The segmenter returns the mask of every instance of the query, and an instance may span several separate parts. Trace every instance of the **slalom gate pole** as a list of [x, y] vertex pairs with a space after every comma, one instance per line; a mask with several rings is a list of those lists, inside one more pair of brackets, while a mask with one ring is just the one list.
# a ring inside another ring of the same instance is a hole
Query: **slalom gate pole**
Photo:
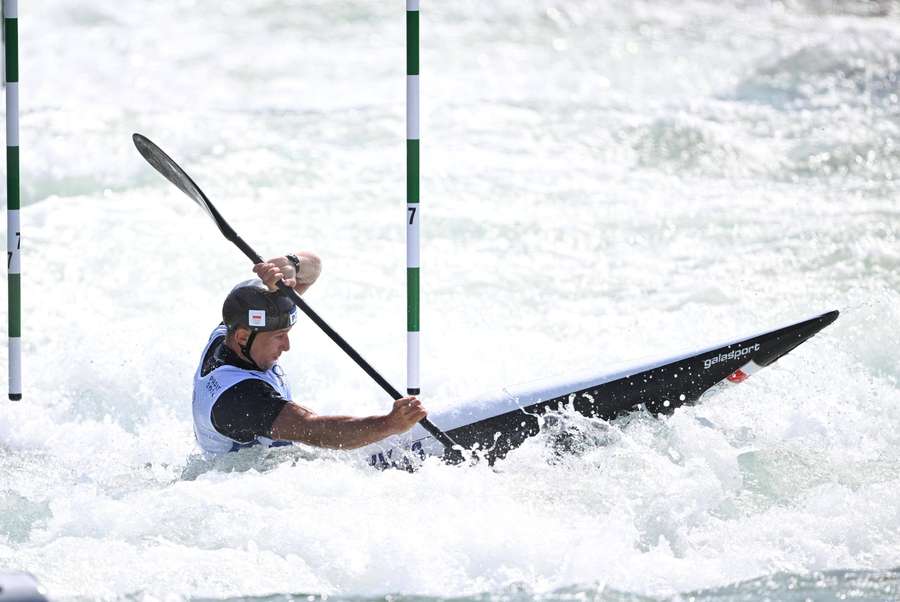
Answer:
[[6, 128], [7, 157], [7, 208], [8, 292], [9, 380], [9, 400], [18, 400], [22, 399], [21, 358], [21, 277], [20, 254], [20, 215], [19, 144], [18, 45], [17, 0], [3, 0], [3, 10], [5, 49]]
[[419, 234], [420, 214], [419, 208], [420, 182], [419, 169], [420, 165], [419, 96], [419, 0], [407, 0], [406, 23], [407, 110], [406, 117], [407, 141], [407, 210], [406, 214], [407, 232], [407, 395], [416, 395], [420, 393], [420, 348], [419, 344], [420, 326], [420, 242]]

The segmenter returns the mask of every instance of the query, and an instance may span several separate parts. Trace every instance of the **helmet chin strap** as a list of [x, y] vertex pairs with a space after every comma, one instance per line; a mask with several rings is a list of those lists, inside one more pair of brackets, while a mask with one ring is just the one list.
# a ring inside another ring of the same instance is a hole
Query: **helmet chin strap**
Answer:
[[259, 371], [264, 372], [264, 371], [253, 359], [250, 353], [251, 347], [259, 331], [251, 330], [249, 335], [245, 344], [241, 345], [240, 346], [241, 351], [245, 357], [254, 368]]

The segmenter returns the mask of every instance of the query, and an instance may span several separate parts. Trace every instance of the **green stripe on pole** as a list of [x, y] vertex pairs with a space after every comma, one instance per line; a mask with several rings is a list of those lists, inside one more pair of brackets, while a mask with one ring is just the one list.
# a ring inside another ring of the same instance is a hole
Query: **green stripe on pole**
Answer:
[[7, 196], [8, 210], [16, 210], [20, 209], [20, 194], [19, 171], [19, 147], [7, 147]]
[[21, 292], [21, 285], [20, 274], [8, 274], [8, 280], [9, 302], [8, 309], [9, 313], [8, 320], [8, 331], [11, 338], [21, 337], [21, 306], [20, 302]]
[[16, 18], [4, 18], [5, 51], [6, 55], [5, 65], [7, 82], [18, 82], [18, 30]]
[[407, 75], [419, 75], [419, 11], [407, 11]]
[[420, 327], [419, 320], [419, 284], [420, 268], [407, 268], [407, 330], [410, 332], [418, 332]]
[[419, 170], [420, 158], [419, 156], [420, 140], [407, 140], [407, 203], [418, 203], [420, 191], [419, 188]]

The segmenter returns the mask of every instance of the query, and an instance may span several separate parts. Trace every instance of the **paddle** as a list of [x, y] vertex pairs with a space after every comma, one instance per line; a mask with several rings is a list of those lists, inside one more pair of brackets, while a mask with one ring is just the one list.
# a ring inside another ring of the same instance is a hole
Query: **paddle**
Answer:
[[[225, 238], [234, 244], [255, 264], [262, 263], [263, 259], [234, 231], [196, 184], [179, 165], [149, 139], [135, 132], [133, 139], [136, 148], [149, 164], [200, 206], [214, 221]], [[404, 397], [392, 386], [357, 352], [335, 331], [291, 288], [281, 280], [277, 284], [281, 292], [294, 302], [297, 306], [395, 400]], [[448, 452], [452, 452], [456, 443], [425, 417], [419, 423], [433, 436], [444, 445]]]

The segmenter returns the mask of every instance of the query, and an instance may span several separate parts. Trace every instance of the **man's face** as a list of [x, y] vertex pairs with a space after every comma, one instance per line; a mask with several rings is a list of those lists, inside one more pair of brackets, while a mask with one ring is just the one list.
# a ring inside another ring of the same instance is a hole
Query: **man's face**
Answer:
[[261, 332], [257, 334], [250, 351], [251, 356], [255, 363], [265, 371], [272, 367], [282, 353], [290, 349], [289, 333], [290, 328], [280, 330]]

